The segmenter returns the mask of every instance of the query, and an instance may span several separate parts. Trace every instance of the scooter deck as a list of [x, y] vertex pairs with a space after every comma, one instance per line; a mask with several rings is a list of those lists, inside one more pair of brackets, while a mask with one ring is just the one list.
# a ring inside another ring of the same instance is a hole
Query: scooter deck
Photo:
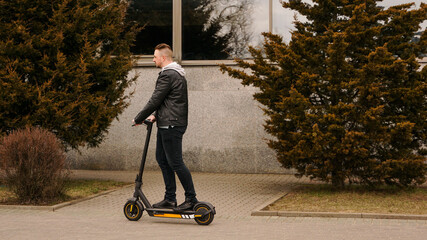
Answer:
[[149, 208], [148, 208], [145, 209], [150, 216], [157, 217], [175, 218], [192, 219], [193, 219], [197, 217], [202, 217], [202, 215], [201, 214], [197, 214], [193, 211], [192, 210], [180, 211], [175, 211], [172, 209]]

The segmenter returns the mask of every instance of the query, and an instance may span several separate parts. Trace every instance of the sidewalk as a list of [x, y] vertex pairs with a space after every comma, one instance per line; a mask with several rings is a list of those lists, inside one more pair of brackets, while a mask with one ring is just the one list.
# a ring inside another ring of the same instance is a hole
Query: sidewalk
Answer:
[[[301, 182], [309, 182], [306, 178], [298, 179], [291, 175], [259, 174], [227, 174], [193, 173], [194, 181], [198, 199], [202, 201], [209, 201], [215, 205], [217, 213], [211, 225], [207, 226], [199, 226], [192, 220], [165, 219], [148, 217], [146, 212], [139, 221], [135, 222], [128, 221], [123, 214], [123, 206], [127, 199], [132, 196], [133, 190], [132, 186], [124, 188], [102, 196], [62, 208], [54, 212], [34, 210], [10, 209], [0, 209], [0, 239], [128, 239], [132, 238], [151, 239], [188, 239], [192, 238], [205, 239], [360, 239], [424, 239], [427, 232], [427, 221], [403, 220], [323, 218], [295, 218], [250, 216], [253, 210], [289, 190], [292, 185]], [[164, 190], [163, 182], [160, 171], [149, 171], [144, 173], [143, 184], [144, 192], [152, 203], [162, 199]], [[74, 171], [73, 178], [88, 178], [111, 179], [129, 182], [133, 182], [137, 171]], [[182, 187], [178, 186], [177, 198], [179, 203], [184, 200]]]

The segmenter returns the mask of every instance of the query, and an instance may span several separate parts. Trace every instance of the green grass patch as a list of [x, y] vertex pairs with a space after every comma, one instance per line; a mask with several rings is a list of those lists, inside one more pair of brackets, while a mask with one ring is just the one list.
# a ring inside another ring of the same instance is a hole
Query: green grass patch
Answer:
[[[67, 180], [65, 184], [65, 190], [63, 195], [57, 198], [45, 203], [40, 205], [52, 205], [67, 201], [79, 199], [83, 198], [106, 191], [116, 189], [129, 184], [125, 182], [120, 182], [109, 180], [71, 180]], [[21, 204], [15, 194], [11, 191], [4, 185], [0, 185], [0, 204]]]
[[414, 214], [427, 214], [427, 186], [418, 187], [406, 188], [405, 189], [393, 186], [385, 186], [374, 189], [370, 189], [363, 186], [355, 185], [347, 186], [343, 189], [339, 190], [335, 189], [330, 185], [322, 184], [304, 184], [296, 187], [290, 192], [279, 200], [268, 206], [263, 210], [288, 211], [317, 212], [333, 212], [356, 213]]

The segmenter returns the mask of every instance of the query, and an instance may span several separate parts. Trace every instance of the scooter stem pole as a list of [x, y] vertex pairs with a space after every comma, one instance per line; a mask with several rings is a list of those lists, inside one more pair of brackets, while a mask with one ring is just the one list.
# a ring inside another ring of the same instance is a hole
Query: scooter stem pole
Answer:
[[151, 133], [152, 129], [153, 123], [147, 120], [143, 122], [147, 125], [147, 132], [146, 139], [145, 143], [142, 157], [141, 162], [139, 173], [136, 180], [137, 181], [142, 183], [142, 177], [146, 160], [147, 153], [148, 151], [148, 147], [150, 140]]

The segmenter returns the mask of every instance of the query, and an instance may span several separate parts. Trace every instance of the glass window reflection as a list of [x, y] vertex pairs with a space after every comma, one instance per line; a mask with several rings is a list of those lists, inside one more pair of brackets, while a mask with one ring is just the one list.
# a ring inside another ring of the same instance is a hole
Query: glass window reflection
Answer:
[[[295, 14], [297, 14], [299, 20], [306, 19], [297, 13], [297, 12], [287, 8], [284, 8], [281, 3], [281, 0], [273, 0], [273, 14], [272, 33], [281, 35], [282, 36], [284, 41], [288, 43], [291, 39], [291, 31], [295, 30], [294, 24], [293, 23]], [[302, 1], [305, 2], [309, 2], [307, 1]]]
[[260, 32], [268, 32], [268, 0], [182, 0], [182, 21], [183, 25], [182, 40], [182, 55], [184, 60], [205, 60], [228, 59], [236, 57], [246, 58], [250, 56], [247, 50], [248, 45], [259, 46], [263, 40]]
[[131, 52], [136, 55], [152, 55], [156, 45], [160, 43], [166, 43], [173, 47], [172, 44], [172, 0], [133, 0], [128, 8], [127, 17], [127, 21], [136, 21], [140, 26], [145, 28], [137, 35], [135, 45], [131, 48]]

